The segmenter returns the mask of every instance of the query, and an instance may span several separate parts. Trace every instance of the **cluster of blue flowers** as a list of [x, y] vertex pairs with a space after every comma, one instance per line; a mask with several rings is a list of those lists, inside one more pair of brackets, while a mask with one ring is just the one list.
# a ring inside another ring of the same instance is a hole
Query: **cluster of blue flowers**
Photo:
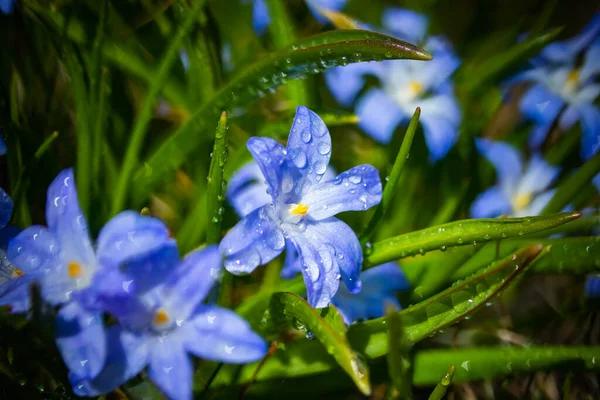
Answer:
[[[30, 285], [37, 282], [44, 302], [58, 307], [55, 330], [57, 345], [68, 368], [74, 392], [82, 396], [95, 396], [112, 391], [147, 367], [149, 376], [165, 394], [174, 399], [189, 399], [192, 395], [191, 385], [193, 370], [190, 355], [228, 363], [245, 363], [258, 360], [266, 354], [267, 344], [235, 312], [202, 302], [221, 275], [222, 263], [233, 274], [249, 274], [259, 265], [266, 264], [287, 248], [285, 277], [302, 271], [310, 304], [320, 308], [333, 303], [339, 306], [346, 322], [384, 315], [384, 301], [398, 305], [393, 293], [409, 285], [397, 264], [386, 264], [362, 274], [367, 290], [354, 297], [361, 289], [362, 249], [353, 230], [333, 215], [343, 211], [367, 209], [381, 201], [381, 184], [377, 170], [369, 165], [361, 165], [334, 177], [328, 167], [332, 144], [327, 127], [316, 114], [304, 107], [298, 107], [286, 149], [273, 139], [256, 137], [250, 139], [247, 146], [256, 162], [240, 170], [229, 189], [231, 202], [243, 218], [224, 238], [219, 246], [213, 245], [191, 252], [181, 259], [176, 244], [162, 220], [126, 210], [112, 218], [101, 230], [95, 243], [90, 238], [85, 219], [79, 207], [73, 170], [63, 170], [48, 187], [46, 212], [47, 227], [30, 226], [11, 239], [1, 267], [0, 305], [9, 306], [12, 312], [23, 313], [30, 308]], [[0, 220], [2, 227], [8, 222], [12, 209], [10, 197], [1, 191]], [[341, 278], [349, 289], [337, 291]], [[113, 323], [105, 324], [105, 316], [110, 316]], [[254, 186], [251, 181], [257, 178], [260, 182]]]

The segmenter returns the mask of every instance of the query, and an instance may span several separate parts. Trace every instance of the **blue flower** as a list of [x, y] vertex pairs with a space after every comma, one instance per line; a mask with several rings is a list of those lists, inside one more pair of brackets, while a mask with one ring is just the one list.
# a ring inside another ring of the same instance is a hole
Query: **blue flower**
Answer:
[[326, 181], [321, 178], [327, 169], [331, 153], [331, 139], [327, 127], [317, 115], [301, 105], [297, 110], [286, 148], [273, 139], [254, 137], [249, 139], [247, 146], [261, 170], [267, 183], [271, 202], [256, 209], [242, 219], [222, 240], [219, 248], [225, 257], [225, 267], [233, 274], [244, 274], [252, 272], [257, 266], [268, 263], [283, 251], [286, 246], [295, 248], [299, 254], [309, 302], [314, 307], [325, 307], [338, 290], [340, 276], [353, 294], [361, 289], [359, 276], [363, 255], [358, 239], [350, 227], [333, 216], [339, 212], [355, 210], [365, 210], [381, 201], [381, 184], [377, 169], [369, 165], [357, 166], [339, 175], [335, 179]]
[[[255, 32], [259, 35], [263, 34], [268, 26], [270, 25], [271, 19], [267, 5], [265, 0], [253, 0], [253, 27]], [[321, 9], [327, 10], [338, 11], [342, 9], [348, 0], [306, 0], [306, 3], [309, 9], [318, 21], [322, 23], [328, 22], [327, 20], [320, 12]]]
[[[400, 39], [420, 43], [433, 55], [433, 60], [426, 62], [410, 60], [404, 61], [386, 61], [374, 64], [353, 64], [326, 71], [326, 81], [334, 97], [344, 106], [350, 106], [355, 102], [355, 111], [360, 120], [359, 125], [367, 134], [379, 142], [385, 144], [389, 143], [395, 130], [399, 124], [409, 121], [417, 107], [421, 108], [421, 122], [432, 162], [443, 158], [455, 143], [458, 137], [461, 114], [454, 92], [451, 76], [460, 63], [451, 48], [450, 44], [442, 37], [425, 37], [428, 21], [424, 16], [410, 11], [391, 7], [383, 13], [383, 25], [387, 32]], [[365, 75], [373, 75], [379, 79], [381, 87], [371, 89], [356, 99], [365, 83]]]
[[[252, 331], [247, 323], [232, 311], [209, 305], [203, 305], [202, 302], [221, 273], [221, 257], [215, 245], [191, 253], [180, 262], [177, 251], [162, 252], [163, 265], [159, 271], [155, 271], [156, 263], [149, 269], [142, 263], [134, 262], [125, 264], [121, 271], [106, 277], [103, 286], [106, 290], [105, 296], [101, 301], [103, 307], [120, 321], [107, 328], [107, 355], [106, 366], [94, 380], [73, 381], [74, 392], [81, 396], [95, 396], [109, 392], [136, 375], [148, 364], [148, 376], [171, 399], [192, 399], [193, 366], [189, 353], [208, 360], [230, 363], [245, 363], [255, 361], [263, 357], [268, 349], [265, 341]], [[142, 280], [144, 285], [135, 285]]]
[[600, 298], [600, 275], [591, 275], [586, 278], [585, 287], [585, 295], [590, 298]]
[[538, 215], [556, 192], [548, 189], [559, 174], [560, 169], [549, 164], [539, 154], [534, 154], [525, 169], [520, 154], [511, 146], [502, 142], [495, 142], [483, 139], [478, 139], [476, 144], [479, 150], [494, 166], [497, 172], [498, 184], [479, 195], [471, 207], [471, 217], [478, 218], [494, 217], [502, 215], [518, 217]]
[[7, 147], [2, 137], [0, 137], [0, 156], [1, 156], [5, 155], [7, 151]]
[[576, 122], [580, 121], [582, 130], [581, 157], [588, 159], [600, 149], [600, 108], [593, 104], [600, 94], [600, 85], [597, 80], [600, 73], [600, 14], [597, 14], [581, 34], [569, 40], [552, 44], [546, 47], [534, 61], [535, 67], [516, 76], [511, 82], [529, 82], [533, 84], [520, 101], [520, 109], [527, 119], [534, 121], [536, 125], [531, 134], [529, 144], [535, 148], [540, 147], [556, 120], [561, 129], [565, 131], [571, 128]]
[[13, 208], [13, 202], [10, 196], [0, 187], [0, 229], [4, 228], [10, 220], [12, 214]]
[[28, 307], [28, 285], [35, 280], [39, 283], [43, 299], [51, 305], [64, 305], [58, 312], [56, 323], [56, 342], [66, 364], [73, 375], [81, 378], [92, 377], [99, 373], [104, 364], [105, 349], [104, 330], [101, 314], [90, 310], [88, 306], [95, 301], [94, 287], [98, 272], [107, 269], [117, 270], [125, 260], [145, 257], [162, 248], [175, 246], [166, 229], [158, 220], [131, 212], [124, 212], [116, 216], [104, 226], [99, 235], [95, 250], [92, 244], [85, 219], [79, 207], [73, 173], [70, 168], [61, 172], [50, 185], [47, 196], [46, 215], [48, 227], [32, 226], [26, 229], [9, 242], [8, 258], [17, 269], [17, 278], [10, 280], [3, 285], [10, 285], [8, 290], [3, 290], [0, 300], [0, 305], [12, 305], [14, 311], [25, 311]]
[[0, 13], [7, 14], [11, 14], [13, 10], [14, 6], [14, 0], [0, 0]]

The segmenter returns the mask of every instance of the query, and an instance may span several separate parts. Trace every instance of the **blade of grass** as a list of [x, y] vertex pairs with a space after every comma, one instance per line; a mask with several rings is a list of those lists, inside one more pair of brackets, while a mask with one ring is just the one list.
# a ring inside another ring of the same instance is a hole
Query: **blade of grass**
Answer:
[[446, 373], [442, 376], [440, 380], [437, 384], [429, 398], [429, 400], [442, 400], [447, 393], [448, 387], [451, 383], [453, 379], [455, 371], [455, 367], [453, 364]]
[[225, 188], [225, 182], [223, 179], [224, 166], [227, 160], [227, 138], [226, 134], [227, 128], [227, 113], [223, 111], [218, 122], [208, 177], [207, 192], [207, 216], [208, 226], [206, 227], [207, 237], [207, 244], [214, 244], [219, 242], [221, 237], [221, 224], [223, 211], [222, 204], [224, 198]]

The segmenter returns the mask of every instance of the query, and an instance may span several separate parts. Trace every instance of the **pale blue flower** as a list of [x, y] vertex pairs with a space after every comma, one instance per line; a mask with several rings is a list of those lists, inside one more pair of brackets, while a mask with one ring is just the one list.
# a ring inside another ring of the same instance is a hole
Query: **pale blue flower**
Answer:
[[[265, 0], [253, 0], [253, 27], [255, 32], [260, 35], [264, 33], [266, 29], [271, 23], [271, 17]], [[309, 9], [318, 21], [322, 23], [328, 22], [327, 20], [320, 12], [320, 10], [325, 10], [338, 11], [342, 9], [348, 1], [346, 0], [305, 0], [306, 3]]]
[[325, 124], [315, 113], [301, 106], [297, 110], [286, 148], [273, 139], [253, 137], [246, 144], [260, 168], [267, 183], [271, 202], [256, 209], [243, 218], [222, 240], [219, 248], [225, 257], [225, 267], [233, 274], [244, 274], [252, 272], [257, 266], [266, 264], [282, 252], [286, 246], [294, 248], [299, 254], [309, 302], [314, 307], [326, 307], [338, 289], [340, 277], [353, 294], [360, 291], [361, 285], [359, 278], [363, 255], [358, 239], [350, 227], [333, 216], [341, 211], [365, 210], [381, 201], [381, 184], [378, 171], [370, 165], [357, 166], [330, 180], [323, 180], [331, 154], [331, 138]]
[[519, 152], [511, 146], [505, 143], [479, 139], [476, 144], [479, 150], [496, 168], [498, 180], [498, 184], [479, 195], [474, 202], [471, 208], [471, 217], [480, 218], [494, 217], [503, 215], [516, 217], [535, 216], [539, 214], [554, 195], [555, 190], [549, 189], [561, 170], [549, 164], [539, 154], [534, 154], [526, 167]]

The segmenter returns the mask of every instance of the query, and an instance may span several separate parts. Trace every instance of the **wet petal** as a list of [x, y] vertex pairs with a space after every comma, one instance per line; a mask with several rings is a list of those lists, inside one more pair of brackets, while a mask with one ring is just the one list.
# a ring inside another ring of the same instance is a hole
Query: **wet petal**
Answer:
[[214, 306], [205, 306], [200, 309], [191, 322], [193, 329], [189, 331], [184, 341], [186, 350], [203, 359], [228, 363], [246, 363], [256, 361], [263, 357], [267, 350], [267, 344], [261, 337], [254, 333], [247, 322], [233, 311]]
[[167, 336], [164, 340], [155, 339], [154, 343], [151, 349], [148, 372], [150, 378], [168, 398], [182, 400], [192, 399], [192, 364], [190, 358], [187, 354], [180, 340], [170, 340], [171, 338]]
[[498, 180], [502, 188], [506, 195], [511, 196], [523, 172], [523, 168], [521, 156], [515, 148], [508, 144], [503, 142], [487, 140], [488, 139], [477, 139], [476, 144], [479, 151], [495, 168], [497, 172]]
[[302, 174], [310, 184], [314, 184], [320, 181], [329, 164], [332, 146], [330, 134], [325, 124], [319, 116], [304, 106], [298, 106], [289, 136], [287, 146], [287, 151], [289, 159]]
[[358, 125], [371, 137], [377, 141], [384, 144], [389, 143], [397, 126], [405, 117], [405, 113], [394, 100], [389, 97], [380, 89], [372, 89], [359, 99], [355, 109], [359, 120]]
[[202, 249], [194, 251], [188, 254], [181, 262], [169, 275], [165, 284], [161, 289], [161, 293], [164, 300], [164, 306], [180, 319], [187, 319], [192, 311], [202, 302], [218, 279], [221, 273], [221, 256], [216, 245], [212, 245]]
[[97, 376], [104, 366], [107, 351], [104, 327], [101, 313], [87, 311], [76, 302], [70, 302], [59, 310], [56, 321], [56, 343], [64, 361], [72, 375], [77, 379], [91, 379]]
[[247, 142], [247, 147], [262, 172], [270, 192], [271, 197], [275, 200], [280, 196], [282, 183], [287, 172], [285, 167], [286, 155], [286, 150], [280, 143], [273, 139], [265, 137], [251, 137]]
[[231, 178], [228, 182], [226, 196], [229, 202], [233, 207], [240, 218], [245, 216], [256, 209], [272, 202], [272, 198], [267, 192], [267, 187], [264, 176], [256, 162], [250, 162], [238, 170]]
[[471, 217], [476, 218], [483, 218], [496, 217], [502, 215], [510, 215], [512, 212], [512, 206], [510, 200], [499, 186], [495, 186], [482, 193], [476, 198], [471, 207], [470, 212]]
[[72, 261], [76, 261], [86, 265], [94, 265], [94, 253], [88, 231], [87, 223], [79, 206], [77, 193], [72, 169], [66, 169], [60, 172], [48, 188], [46, 207], [46, 218], [49, 230], [54, 234], [61, 245], [63, 257], [67, 258]]
[[282, 252], [285, 246], [285, 239], [282, 232], [274, 221], [274, 212], [271, 206], [263, 206], [246, 216], [229, 231], [222, 240], [219, 246], [219, 250], [225, 258], [225, 266], [228, 271], [234, 274], [246, 274], [251, 272], [259, 265], [264, 265], [273, 259]]
[[110, 392], [136, 375], [148, 364], [148, 344], [149, 340], [146, 336], [138, 335], [123, 329], [120, 325], [116, 324], [106, 328], [107, 348], [108, 349], [105, 367], [98, 376], [91, 380], [79, 380], [72, 376], [71, 379], [73, 390], [76, 395], [89, 397], [96, 396]]
[[285, 279], [290, 279], [297, 275], [301, 270], [302, 266], [300, 262], [299, 255], [294, 245], [290, 240], [286, 240], [285, 259], [283, 267], [281, 271], [281, 277]]
[[169, 231], [165, 224], [159, 219], [143, 215], [133, 211], [124, 211], [112, 218], [100, 231], [98, 238], [97, 258], [104, 267], [117, 267], [126, 262], [145, 257], [158, 251], [165, 247], [176, 247], [175, 240], [169, 237]]
[[312, 186], [302, 197], [302, 203], [308, 206], [308, 214], [312, 219], [319, 220], [330, 217], [340, 212], [349, 211], [358, 211], [365, 210], [377, 204], [381, 201], [382, 191], [382, 186], [377, 169], [370, 165], [361, 165], [350, 169], [337, 176], [335, 179]]
[[0, 229], [4, 227], [9, 221], [12, 215], [13, 207], [13, 202], [10, 196], [0, 187]]
[[389, 7], [384, 10], [382, 14], [382, 21], [383, 25], [387, 30], [391, 31], [393, 35], [399, 39], [414, 43], [420, 43], [424, 40], [427, 30], [429, 22], [428, 18], [425, 15], [417, 13], [413, 11], [396, 7]]

